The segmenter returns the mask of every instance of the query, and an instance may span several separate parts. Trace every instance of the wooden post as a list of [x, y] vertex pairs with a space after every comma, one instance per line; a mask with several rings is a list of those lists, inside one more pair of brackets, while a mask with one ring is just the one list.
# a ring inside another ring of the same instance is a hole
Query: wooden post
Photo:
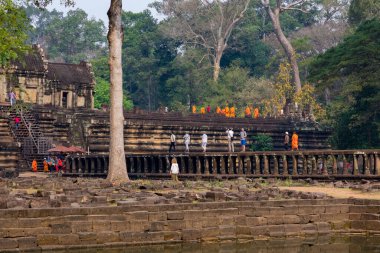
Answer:
[[284, 176], [288, 176], [289, 175], [288, 168], [287, 155], [283, 155], [282, 157], [283, 161], [283, 174]]

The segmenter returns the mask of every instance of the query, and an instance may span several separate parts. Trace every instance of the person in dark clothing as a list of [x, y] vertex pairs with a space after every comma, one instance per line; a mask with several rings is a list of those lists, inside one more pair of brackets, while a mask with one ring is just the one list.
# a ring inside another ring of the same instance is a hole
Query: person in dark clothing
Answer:
[[288, 132], [285, 132], [284, 142], [284, 146], [285, 150], [289, 150], [289, 143], [290, 139], [289, 134]]
[[170, 152], [172, 152], [172, 149], [175, 153], [176, 138], [176, 137], [173, 132], [171, 132], [170, 141], [169, 153]]

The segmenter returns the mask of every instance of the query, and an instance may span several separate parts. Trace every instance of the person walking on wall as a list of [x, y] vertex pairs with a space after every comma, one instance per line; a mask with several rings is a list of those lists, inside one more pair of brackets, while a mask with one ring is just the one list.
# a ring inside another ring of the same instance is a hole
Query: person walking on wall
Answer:
[[242, 148], [241, 152], [245, 152], [246, 150], [246, 142], [247, 134], [245, 130], [243, 129], [245, 128], [242, 128], [240, 133], [241, 147]]
[[172, 180], [176, 182], [179, 182], [178, 177], [179, 171], [179, 167], [177, 161], [177, 159], [175, 158], [173, 158], [172, 161], [170, 172]]
[[292, 151], [298, 150], [299, 143], [298, 136], [294, 130], [292, 137]]
[[184, 138], [185, 150], [185, 152], [189, 152], [190, 138], [190, 136], [188, 132], [186, 132], [186, 133], [183, 138]]
[[35, 158], [32, 162], [32, 170], [33, 172], [37, 172], [37, 162]]
[[208, 138], [206, 133], [203, 133], [202, 138], [201, 146], [203, 150], [203, 152], [206, 152], [207, 146], [207, 144]]
[[16, 95], [13, 89], [9, 94], [9, 99], [12, 107], [14, 104], [16, 104]]
[[285, 150], [289, 150], [289, 140], [290, 142], [289, 133], [287, 132], [285, 132], [284, 142], [284, 146]]
[[176, 141], [176, 137], [173, 132], [171, 132], [170, 141], [169, 153], [173, 151], [172, 150], [175, 152]]
[[229, 129], [226, 131], [228, 140], [228, 151], [230, 152], [234, 152], [234, 142], [233, 144], [234, 133], [232, 129], [233, 128]]

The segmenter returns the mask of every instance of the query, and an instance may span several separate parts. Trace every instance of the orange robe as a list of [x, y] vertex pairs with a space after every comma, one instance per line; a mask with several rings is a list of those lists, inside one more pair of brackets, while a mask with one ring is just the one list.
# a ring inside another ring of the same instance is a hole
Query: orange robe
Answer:
[[256, 120], [259, 116], [259, 112], [258, 108], [255, 108], [254, 111], [254, 117]]
[[192, 113], [195, 114], [196, 112], [196, 106], [194, 104], [192, 107]]
[[44, 172], [49, 172], [49, 170], [48, 163], [45, 159], [43, 163]]
[[230, 117], [234, 117], [233, 118], [236, 116], [235, 112], [235, 108], [233, 105], [230, 109]]
[[205, 114], [205, 108], [203, 107], [201, 107], [201, 112], [200, 110], [201, 114]]
[[225, 115], [226, 117], [230, 117], [230, 110], [228, 106], [226, 106], [224, 110], [225, 110]]
[[34, 160], [32, 162], [32, 170], [33, 172], [37, 172], [37, 162], [38, 161]]
[[245, 110], [245, 115], [246, 117], [250, 117], [251, 115], [251, 109], [247, 106]]
[[217, 114], [221, 114], [222, 112], [222, 111], [219, 106], [217, 106], [216, 111]]
[[292, 136], [292, 150], [298, 150], [298, 136], [295, 132]]

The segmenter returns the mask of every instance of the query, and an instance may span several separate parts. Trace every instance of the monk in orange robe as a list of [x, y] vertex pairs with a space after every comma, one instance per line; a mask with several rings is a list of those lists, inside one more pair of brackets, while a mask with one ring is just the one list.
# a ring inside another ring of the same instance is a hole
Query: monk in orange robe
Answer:
[[233, 105], [230, 109], [230, 117], [235, 118], [236, 114], [235, 113], [235, 108]]
[[205, 114], [205, 110], [204, 106], [202, 106], [200, 112], [201, 114]]
[[251, 110], [248, 105], [245, 109], [245, 116], [246, 118], [250, 118], [251, 116]]
[[230, 109], [227, 105], [224, 110], [225, 110], [225, 115], [226, 117], [230, 117]]
[[222, 111], [219, 106], [217, 106], [216, 111], [217, 114], [221, 114], [222, 112]]
[[296, 150], [298, 151], [298, 144], [299, 144], [298, 140], [298, 136], [294, 130], [292, 137], [292, 149], [293, 151]]
[[196, 112], [196, 106], [194, 104], [192, 107], [192, 113], [195, 114]]
[[44, 172], [49, 172], [49, 166], [47, 160], [46, 162], [46, 158], [44, 158], [43, 164]]
[[259, 110], [260, 109], [256, 108], [254, 110], [254, 117], [256, 120], [259, 116]]
[[33, 172], [37, 172], [37, 161], [34, 159], [32, 162], [32, 170]]

